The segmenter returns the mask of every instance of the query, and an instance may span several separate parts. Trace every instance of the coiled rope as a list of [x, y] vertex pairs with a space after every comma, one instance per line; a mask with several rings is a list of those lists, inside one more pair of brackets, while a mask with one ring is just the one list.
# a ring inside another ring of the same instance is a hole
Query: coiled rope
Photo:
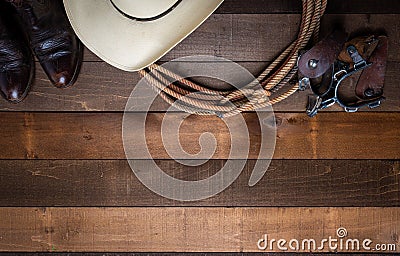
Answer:
[[[153, 64], [139, 72], [153, 88], [166, 102], [183, 111], [200, 115], [217, 115], [222, 118], [232, 116], [244, 111], [251, 111], [271, 105], [275, 104], [287, 98], [299, 89], [299, 83], [289, 84], [297, 72], [297, 61], [300, 50], [304, 49], [311, 39], [318, 42], [318, 37], [321, 18], [325, 11], [328, 0], [302, 0], [302, 18], [298, 38], [287, 47], [257, 78], [240, 89], [234, 89], [227, 91], [221, 91], [195, 83], [157, 64]], [[178, 81], [170, 84], [170, 79]], [[282, 89], [287, 89], [283, 92], [282, 93]]]

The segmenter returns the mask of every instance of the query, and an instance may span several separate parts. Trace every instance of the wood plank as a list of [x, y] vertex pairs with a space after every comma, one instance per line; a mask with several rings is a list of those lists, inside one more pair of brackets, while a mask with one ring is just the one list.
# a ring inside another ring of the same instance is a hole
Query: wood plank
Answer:
[[[347, 237], [343, 237], [344, 247], [334, 250], [325, 242], [325, 248], [308, 250], [306, 244], [304, 252], [327, 252], [346, 251], [346, 243], [347, 239], [357, 239], [361, 241], [360, 250], [347, 250], [349, 252], [369, 252], [361, 246], [365, 239], [372, 240], [371, 249], [377, 244], [393, 244], [398, 253], [399, 245], [400, 208], [275, 208], [214, 208], [179, 207], [141, 208], [0, 208], [0, 251], [35, 251], [74, 252], [78, 251], [103, 252], [133, 251], [140, 252], [216, 252], [260, 252], [256, 242], [267, 233], [269, 239], [285, 239], [287, 242], [292, 239], [314, 239], [320, 247], [322, 239], [337, 238], [336, 232], [339, 227], [347, 228]], [[276, 252], [280, 251], [275, 243], [271, 251]]]
[[[194, 55], [208, 55], [222, 57], [235, 61], [271, 61], [293, 41], [297, 38], [301, 16], [297, 14], [213, 14], [195, 31], [162, 58], [161, 61], [169, 61], [177, 58]], [[400, 57], [398, 53], [400, 50], [400, 45], [396, 42], [400, 41], [400, 36], [397, 29], [400, 25], [399, 15], [393, 14], [329, 14], [324, 16], [321, 26], [321, 36], [330, 33], [333, 25], [338, 25], [344, 27], [348, 33], [356, 31], [365, 30], [380, 31], [385, 30], [390, 39], [389, 44], [389, 61], [400, 61]], [[85, 50], [85, 61], [99, 61], [101, 60], [88, 50]], [[286, 29], [281, 29], [283, 24]]]
[[[38, 207], [45, 206], [68, 206], [72, 207], [81, 206], [107, 206], [111, 207], [126, 206], [227, 206], [231, 207], [256, 206], [282, 207], [289, 206], [315, 207], [320, 206], [373, 206], [400, 206], [400, 161], [354, 160], [273, 160], [262, 180], [256, 186], [248, 187], [248, 181], [256, 161], [249, 160], [238, 179], [224, 191], [208, 199], [194, 202], [182, 202], [170, 200], [157, 195], [145, 187], [136, 177], [125, 160], [0, 160], [0, 206]], [[187, 180], [199, 180], [204, 179], [218, 172], [224, 165], [226, 161], [222, 160], [210, 160], [205, 164], [197, 167], [185, 166], [170, 160], [156, 160], [157, 165], [166, 173], [178, 179]]]
[[[124, 252], [112, 253], [84, 253], [78, 252], [80, 253], [57, 253], [57, 255], [62, 256], [73, 256], [77, 255], [81, 256], [183, 256], [189, 254], [184, 252], [174, 252], [160, 253], [162, 252], [154, 253], [128, 253]], [[233, 253], [229, 252], [224, 252], [223, 255], [226, 256], [266, 256], [264, 255], [273, 256], [281, 256], [283, 253], [270, 253], [240, 252]], [[10, 256], [30, 255], [31, 256], [45, 256], [52, 253], [50, 252], [42, 253], [32, 253], [20, 252], [16, 253], [10, 252], [8, 253], [2, 253], [3, 255]], [[197, 252], [191, 252], [190, 255], [199, 256], [219, 256], [222, 254], [217, 252], [215, 253], [209, 252], [205, 253]], [[377, 253], [367, 253], [352, 253], [347, 255], [357, 256], [374, 255]], [[338, 253], [324, 253], [324, 255], [329, 256], [334, 256]], [[342, 253], [345, 255], [347, 253]]]
[[[274, 159], [399, 159], [400, 153], [399, 143], [400, 137], [400, 115], [395, 113], [321, 113], [311, 119], [304, 114], [294, 113], [276, 113], [277, 135]], [[0, 128], [2, 132], [0, 154], [0, 159], [125, 159], [122, 143], [122, 113], [22, 113], [2, 112], [0, 116]], [[200, 149], [198, 139], [201, 133], [210, 132], [216, 137], [217, 146], [213, 159], [227, 159], [230, 148], [230, 135], [224, 121], [214, 116], [209, 117], [192, 115], [184, 120], [180, 128], [180, 142], [184, 150], [195, 155]], [[147, 146], [154, 159], [169, 159], [169, 154], [159, 145], [163, 145], [160, 132], [161, 123], [164, 117], [164, 113], [151, 113], [147, 114], [146, 131]], [[249, 159], [257, 159], [261, 140], [258, 120], [255, 113], [246, 113], [242, 116], [246, 122], [249, 131], [250, 145]], [[132, 123], [143, 117], [141, 113], [130, 113], [128, 118]], [[135, 140], [139, 134], [135, 130], [128, 134], [128, 141]], [[168, 114], [167, 120], [176, 120], [181, 118], [178, 113]], [[147, 159], [146, 154], [139, 155], [145, 151], [140, 150], [136, 157]]]
[[[224, 57], [236, 61], [247, 61], [243, 65], [256, 75], [292, 40], [296, 37], [300, 15], [227, 15], [219, 14], [212, 17], [188, 38], [162, 59], [165, 61], [184, 56], [196, 54], [206, 54]], [[92, 63], [100, 60], [86, 50], [85, 60], [90, 62], [84, 64], [79, 80], [75, 87], [64, 90], [59, 90], [51, 86], [38, 64], [36, 79], [33, 89], [28, 98], [23, 103], [15, 105], [0, 100], [0, 110], [37, 111], [119, 111], [123, 110], [126, 101], [133, 87], [137, 82], [139, 78], [137, 74], [120, 71], [103, 63]], [[390, 97], [387, 105], [373, 111], [396, 111], [400, 108], [399, 99], [397, 95], [399, 75], [397, 71], [400, 61], [399, 46], [396, 42], [400, 41], [396, 28], [400, 26], [400, 20], [397, 15], [327, 15], [322, 25], [324, 31], [329, 31], [333, 23], [344, 23], [348, 31], [368, 27], [372, 29], [386, 28], [391, 42], [389, 60], [395, 62], [390, 64], [388, 72], [388, 80], [386, 89]], [[277, 105], [278, 111], [303, 111], [306, 96], [304, 93], [298, 95], [300, 99], [292, 97], [293, 101]], [[268, 33], [275, 36], [266, 36], [259, 32], [266, 26], [270, 27]], [[289, 29], [282, 32], [279, 25], [284, 23]], [[161, 107], [165, 107], [162, 102], [158, 101]], [[251, 37], [253, 44], [247, 41]], [[250, 63], [255, 61], [263, 63]]]
[[[139, 74], [125, 72], [112, 67], [103, 62], [85, 62], [82, 67], [81, 73], [75, 86], [67, 89], [58, 89], [52, 86], [41, 69], [37, 65], [37, 72], [35, 84], [27, 98], [21, 104], [10, 104], [4, 100], [0, 100], [0, 110], [5, 111], [123, 111], [127, 101], [133, 89], [140, 80]], [[380, 107], [372, 110], [365, 108], [360, 111], [376, 112], [385, 111], [400, 111], [400, 96], [398, 92], [400, 89], [400, 72], [400, 63], [396, 62], [390, 62], [386, 73], [385, 90], [386, 99]], [[307, 102], [307, 97], [312, 91], [307, 91], [294, 94], [289, 98], [273, 106], [275, 111], [294, 112], [304, 112], [305, 106]], [[249, 70], [253, 74], [256, 76], [269, 64], [266, 62], [239, 62], [238, 64]], [[166, 111], [170, 106], [157, 96], [150, 110], [153, 111]], [[237, 81], [238, 85], [247, 83], [241, 76], [226, 69], [220, 69], [225, 74], [231, 74], [232, 80]], [[215, 80], [205, 79], [194, 79], [208, 85], [212, 85], [216, 88], [228, 88], [223, 83], [219, 83]], [[337, 106], [333, 106], [327, 110], [332, 111], [343, 111], [343, 109]], [[176, 70], [178, 73], [185, 69], [188, 73], [187, 65]]]
[[[216, 13], [229, 13], [233, 14], [246, 13], [256, 14], [265, 13], [265, 14], [272, 13], [300, 13], [302, 8], [300, 0], [249, 0], [245, 1], [225, 0], [221, 6], [216, 11]], [[334, 0], [329, 0], [326, 13], [376, 13], [385, 13], [387, 14], [400, 13], [400, 7], [397, 0], [383, 0], [379, 1], [371, 0], [354, 0], [350, 1]]]

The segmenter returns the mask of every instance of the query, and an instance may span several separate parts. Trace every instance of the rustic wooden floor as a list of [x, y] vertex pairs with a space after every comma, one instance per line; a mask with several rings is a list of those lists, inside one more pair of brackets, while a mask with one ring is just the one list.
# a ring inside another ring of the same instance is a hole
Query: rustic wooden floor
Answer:
[[[376, 243], [394, 243], [400, 248], [400, 63], [400, 4], [395, 0], [354, 0], [350, 1], [330, 0], [327, 15], [323, 18], [322, 33], [326, 33], [335, 23], [343, 24], [349, 32], [357, 30], [385, 30], [391, 39], [385, 92], [387, 99], [380, 108], [353, 114], [344, 113], [338, 108], [332, 108], [310, 119], [303, 113], [307, 93], [298, 93], [274, 108], [278, 120], [277, 143], [274, 158], [265, 177], [255, 186], [250, 188], [247, 183], [256, 154], [251, 155], [244, 171], [235, 183], [223, 192], [207, 200], [185, 203], [166, 199], [151, 192], [140, 183], [130, 169], [123, 151], [121, 133], [122, 114], [129, 94], [139, 79], [138, 74], [120, 71], [106, 64], [87, 50], [78, 83], [72, 88], [64, 90], [52, 88], [38, 64], [35, 84], [28, 98], [22, 104], [12, 105], [0, 100], [0, 251], [44, 251], [71, 252], [80, 251], [95, 252], [100, 251], [169, 252], [206, 251], [257, 252], [257, 240], [266, 233], [275, 238], [309, 238], [320, 239], [333, 236], [339, 227], [345, 227], [352, 238], [370, 239]], [[256, 75], [297, 35], [300, 18], [300, 0], [256, 0], [244, 1], [226, 0], [220, 8], [197, 30], [163, 58], [162, 62], [187, 55], [208, 54], [227, 58], [239, 63]], [[191, 180], [209, 176], [219, 170], [224, 163], [229, 145], [224, 142], [213, 159], [201, 167], [183, 167], [168, 158], [164, 150], [159, 150], [158, 129], [149, 129], [149, 146], [158, 164], [176, 177]], [[211, 117], [192, 117], [185, 123], [195, 129], [185, 131], [190, 135], [182, 139], [183, 148], [198, 148], [197, 138], [207, 122], [213, 125], [218, 138], [224, 138], [228, 134], [221, 121]], [[150, 112], [148, 125], [158, 128], [163, 112]], [[251, 134], [251, 146], [256, 149], [260, 142], [256, 128]], [[250, 126], [254, 124], [254, 113], [245, 113]], [[166, 109], [167, 105], [160, 100], [156, 104], [157, 108]]]

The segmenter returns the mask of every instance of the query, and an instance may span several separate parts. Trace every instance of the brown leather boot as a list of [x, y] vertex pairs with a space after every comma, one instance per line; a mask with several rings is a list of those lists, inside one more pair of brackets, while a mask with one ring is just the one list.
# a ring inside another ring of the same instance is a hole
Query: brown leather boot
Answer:
[[16, 9], [18, 14], [21, 18], [26, 35], [33, 51], [51, 82], [57, 87], [61, 88], [70, 86], [76, 81], [82, 60], [82, 46], [71, 27], [64, 10], [62, 0], [8, 0]]
[[33, 81], [34, 71], [34, 61], [30, 50], [23, 38], [19, 35], [23, 32], [18, 29], [12, 16], [12, 10], [4, 2], [0, 2], [0, 92], [3, 97], [10, 102], [17, 103], [23, 100], [27, 94]]

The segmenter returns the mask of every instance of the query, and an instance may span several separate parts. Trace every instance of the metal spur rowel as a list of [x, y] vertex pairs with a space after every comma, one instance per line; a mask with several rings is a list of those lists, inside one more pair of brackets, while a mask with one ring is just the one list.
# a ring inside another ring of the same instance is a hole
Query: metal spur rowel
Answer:
[[347, 34], [338, 29], [329, 36], [318, 43], [308, 51], [300, 55], [298, 60], [299, 78], [299, 87], [301, 91], [310, 86], [313, 94], [308, 96], [308, 103], [306, 109], [306, 113], [311, 117], [315, 116], [319, 110], [329, 107], [336, 103], [343, 107], [346, 112], [354, 112], [363, 107], [375, 108], [379, 106], [384, 99], [383, 92], [384, 82], [387, 62], [388, 46], [388, 40], [387, 36], [374, 36], [374, 35], [358, 37], [348, 40]]

